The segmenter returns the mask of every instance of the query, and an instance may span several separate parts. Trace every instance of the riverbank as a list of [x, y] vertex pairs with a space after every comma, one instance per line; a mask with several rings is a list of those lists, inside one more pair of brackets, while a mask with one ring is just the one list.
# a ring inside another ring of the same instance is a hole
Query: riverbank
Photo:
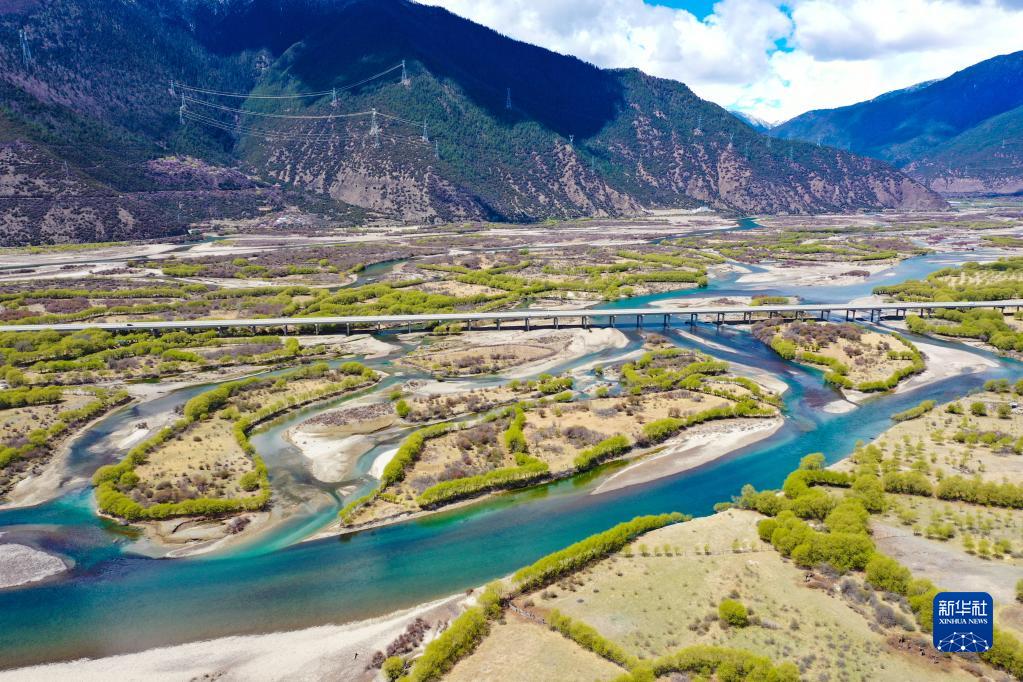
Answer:
[[639, 458], [632, 464], [614, 473], [589, 494], [597, 495], [675, 475], [708, 463], [735, 451], [770, 437], [783, 426], [784, 420], [779, 417], [768, 419], [739, 419], [722, 422], [710, 422], [692, 427], [670, 441], [654, 455]]
[[422, 618], [430, 628], [429, 636], [434, 635], [439, 624], [450, 622], [460, 613], [467, 596], [461, 593], [377, 618], [340, 625], [331, 625], [267, 634], [226, 637], [94, 659], [83, 659], [0, 672], [0, 681], [10, 680], [47, 682], [56, 679], [72, 679], [82, 682], [105, 682], [111, 679], [131, 679], [182, 682], [199, 679], [234, 681], [318, 680], [327, 679], [348, 682], [363, 682], [374, 679], [377, 671], [366, 669], [376, 651], [383, 651], [417, 619]]

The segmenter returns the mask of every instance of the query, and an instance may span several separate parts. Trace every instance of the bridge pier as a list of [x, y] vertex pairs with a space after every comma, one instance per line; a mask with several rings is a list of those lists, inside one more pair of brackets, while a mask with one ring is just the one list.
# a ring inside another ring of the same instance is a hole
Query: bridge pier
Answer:
[[346, 330], [346, 335], [351, 335], [351, 323], [347, 323], [345, 324]]
[[697, 321], [697, 314], [695, 313], [690, 313], [690, 326], [695, 326], [695, 325]]
[[666, 330], [670, 325], [670, 320], [669, 322], [670, 314], [665, 314], [663, 317], [663, 326]]
[[610, 315], [609, 318], [609, 322], [611, 329], [615, 328], [615, 315]]
[[530, 318], [526, 317], [524, 320], [525, 330], [529, 332], [531, 328], [530, 323]]
[[561, 328], [560, 327], [560, 318], [558, 317], [554, 317], [553, 319], [554, 323], [554, 327], [556, 330]]
[[716, 323], [714, 323], [718, 326], [722, 325], [724, 321], [724, 313], [718, 312], [716, 318]]
[[498, 319], [495, 319], [496, 327], [497, 331], [501, 329], [501, 322], [500, 318], [496, 318]]
[[643, 315], [637, 315], [636, 318], [636, 328], [641, 328], [643, 319]]

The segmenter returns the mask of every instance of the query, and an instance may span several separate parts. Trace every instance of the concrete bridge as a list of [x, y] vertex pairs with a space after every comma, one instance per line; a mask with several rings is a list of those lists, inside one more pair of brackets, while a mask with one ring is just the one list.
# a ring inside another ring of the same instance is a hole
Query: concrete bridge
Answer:
[[782, 316], [787, 318], [828, 320], [836, 318], [847, 321], [862, 319], [872, 321], [904, 317], [908, 314], [931, 315], [937, 310], [954, 309], [995, 308], [1003, 311], [1019, 311], [1023, 306], [1023, 299], [996, 301], [960, 302], [895, 302], [880, 304], [854, 305], [847, 303], [823, 304], [784, 304], [780, 305], [644, 308], [541, 310], [526, 309], [495, 312], [471, 312], [368, 316], [283, 317], [222, 320], [190, 320], [115, 322], [81, 322], [61, 324], [18, 324], [0, 325], [0, 332], [60, 331], [71, 332], [92, 329], [126, 332], [135, 331], [216, 330], [245, 329], [255, 332], [261, 329], [281, 329], [285, 335], [290, 330], [362, 332], [375, 329], [405, 327], [409, 330], [423, 325], [461, 323], [464, 329], [517, 329], [606, 326], [615, 327], [669, 326], [680, 323], [749, 324], [758, 320]]

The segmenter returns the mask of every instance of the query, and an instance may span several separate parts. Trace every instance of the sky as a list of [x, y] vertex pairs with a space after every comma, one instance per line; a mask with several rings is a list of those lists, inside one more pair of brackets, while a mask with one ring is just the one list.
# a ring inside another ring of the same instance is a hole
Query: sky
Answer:
[[517, 39], [576, 56], [604, 68], [636, 67], [652, 75], [683, 81], [704, 99], [776, 123], [809, 110], [844, 106], [920, 82], [942, 78], [984, 59], [1023, 49], [1023, 0], [641, 0], [421, 0], [447, 9]]

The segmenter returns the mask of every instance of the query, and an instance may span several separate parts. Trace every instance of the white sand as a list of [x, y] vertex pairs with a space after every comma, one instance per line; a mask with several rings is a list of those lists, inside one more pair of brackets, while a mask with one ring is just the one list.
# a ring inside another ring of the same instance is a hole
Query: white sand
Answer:
[[0, 545], [0, 589], [26, 584], [39, 581], [67, 570], [64, 561], [57, 557], [25, 545], [9, 543]]
[[[501, 373], [501, 375], [510, 379], [527, 377], [561, 365], [570, 360], [585, 355], [611, 349], [621, 349], [628, 346], [629, 340], [620, 330], [607, 328], [591, 328], [559, 331], [545, 330], [535, 330], [528, 332], [514, 332], [515, 336], [510, 339], [504, 338], [500, 342], [522, 342], [535, 336], [540, 337], [556, 334], [571, 334], [571, 340], [565, 350], [550, 358], [534, 363], [529, 363]], [[483, 332], [486, 334], [503, 332]], [[480, 345], [485, 343], [480, 339]]]
[[847, 400], [838, 399], [828, 403], [821, 408], [823, 412], [831, 414], [842, 414], [847, 413], [857, 408], [856, 404]]
[[790, 267], [773, 264], [759, 264], [766, 272], [756, 272], [742, 275], [737, 279], [737, 284], [752, 284], [769, 285], [783, 283], [787, 285], [811, 286], [820, 285], [831, 286], [861, 283], [868, 278], [857, 276], [850, 276], [840, 274], [854, 270], [861, 270], [870, 272], [872, 276], [884, 270], [892, 267], [892, 263], [843, 263], [839, 262], [794, 266]]
[[393, 458], [397, 452], [398, 448], [393, 448], [382, 453], [376, 457], [368, 472], [374, 478], [380, 479], [386, 466]]
[[926, 367], [925, 371], [904, 381], [895, 389], [895, 393], [905, 392], [958, 375], [965, 374], [979, 373], [999, 365], [995, 360], [962, 349], [945, 347], [927, 343], [913, 342], [925, 357]]
[[342, 625], [329, 625], [288, 632], [228, 637], [149, 650], [137, 653], [43, 665], [0, 672], [0, 680], [34, 681], [71, 680], [78, 682], [106, 682], [113, 679], [178, 682], [200, 679], [247, 682], [287, 680], [328, 680], [344, 681], [373, 679], [364, 671], [375, 651], [383, 650], [402, 633], [412, 620], [420, 616], [433, 626], [427, 637], [435, 637], [437, 621], [449, 621], [456, 617], [466, 596], [459, 594], [379, 618]]
[[664, 299], [650, 302], [650, 305], [656, 308], [676, 308], [699, 307], [728, 306], [746, 306], [751, 305], [752, 300], [752, 296], [738, 295], [734, 296], [730, 295], [728, 296], [710, 297], [684, 297]]
[[597, 487], [591, 494], [600, 494], [674, 475], [710, 462], [734, 451], [764, 439], [776, 432], [785, 423], [781, 417], [768, 419], [745, 419], [703, 424], [684, 431], [678, 436], [668, 441], [664, 450], [651, 457], [640, 460], [615, 473]]
[[685, 339], [696, 342], [713, 349], [724, 352], [731, 352], [733, 350], [723, 345], [691, 333], [679, 328], [674, 328], [672, 331], [677, 335]]
[[350, 336], [342, 334], [332, 335], [305, 335], [297, 337], [302, 346], [314, 346], [318, 344], [337, 344], [342, 346], [345, 352], [364, 356], [369, 359], [380, 358], [400, 350], [399, 346], [382, 341], [368, 334], [354, 334]]
[[374, 444], [373, 440], [364, 435], [355, 435], [339, 438], [333, 436], [312, 434], [300, 429], [290, 429], [286, 434], [286, 439], [298, 448], [303, 456], [309, 461], [309, 469], [314, 477], [325, 483], [338, 483], [348, 478], [355, 463], [360, 456], [371, 449]]

